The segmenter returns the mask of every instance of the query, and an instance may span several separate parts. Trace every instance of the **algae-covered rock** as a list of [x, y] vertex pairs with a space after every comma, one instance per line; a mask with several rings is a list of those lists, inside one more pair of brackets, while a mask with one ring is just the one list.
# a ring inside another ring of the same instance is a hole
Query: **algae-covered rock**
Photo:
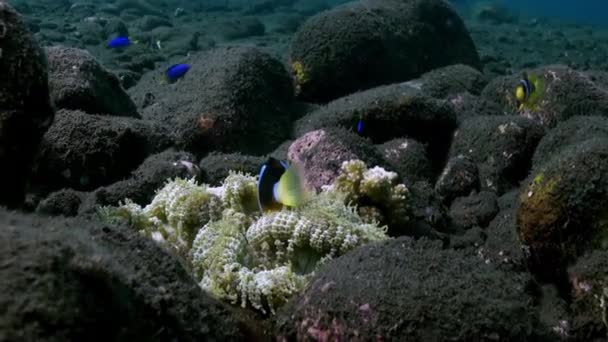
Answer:
[[541, 139], [535, 151], [533, 158], [533, 166], [539, 166], [548, 161], [555, 155], [560, 153], [564, 149], [574, 144], [580, 143], [593, 137], [608, 138], [608, 118], [599, 116], [575, 116], [565, 121], [558, 123], [555, 127], [548, 131], [546, 135]]
[[580, 257], [575, 264], [568, 269], [568, 275], [572, 290], [571, 294], [572, 298], [571, 308], [572, 312], [572, 323], [568, 331], [570, 335], [577, 339], [591, 341], [600, 341], [605, 339], [608, 334], [608, 323], [605, 303], [608, 299], [608, 251], [604, 250], [598, 250], [586, 254]]
[[328, 101], [344, 95], [383, 84], [405, 81], [437, 67], [460, 63], [479, 67], [480, 62], [474, 45], [462, 21], [445, 1], [427, 0], [397, 1], [393, 0], [360, 0], [345, 4], [319, 14], [306, 21], [295, 35], [291, 48], [289, 61], [297, 92], [302, 99], [313, 101]]
[[543, 84], [536, 101], [520, 108], [515, 95], [515, 90], [522, 77], [521, 73], [497, 78], [491, 81], [482, 92], [483, 96], [499, 104], [506, 110], [532, 119], [547, 127], [553, 127], [558, 123], [577, 115], [590, 116], [605, 116], [608, 111], [608, 93], [602, 86], [597, 84], [586, 74], [561, 65], [552, 65], [526, 71], [529, 74], [539, 78]]
[[406, 137], [427, 145], [426, 149], [433, 173], [437, 173], [446, 153], [453, 133], [457, 126], [457, 118], [453, 108], [448, 101], [434, 98], [425, 94], [421, 91], [404, 84], [392, 84], [363, 91], [337, 99], [305, 115], [296, 122], [294, 129], [296, 137], [317, 129], [337, 127], [348, 130], [361, 136], [371, 139], [374, 143], [379, 144]]
[[417, 80], [406, 82], [406, 84], [417, 85], [424, 94], [439, 98], [446, 98], [461, 93], [469, 93], [475, 95], [480, 95], [488, 82], [485, 76], [478, 70], [468, 65], [460, 64], [457, 64], [435, 69], [424, 74]]
[[92, 190], [104, 185], [108, 185], [121, 179], [137, 168], [144, 159], [150, 154], [165, 148], [172, 143], [166, 136], [163, 129], [151, 122], [137, 119], [100, 115], [91, 115], [80, 111], [62, 110], [57, 113], [56, 119], [44, 136], [37, 157], [32, 181], [39, 187], [53, 189], [64, 187], [71, 187], [78, 190]]
[[454, 199], [460, 196], [465, 196], [476, 190], [479, 190], [479, 171], [477, 166], [470, 158], [463, 155], [458, 155], [449, 159], [445, 166], [443, 171], [438, 178], [434, 188], [435, 190], [445, 203], [449, 203]]
[[398, 174], [400, 179], [406, 184], [412, 184], [418, 181], [430, 181], [432, 173], [431, 164], [427, 156], [426, 145], [412, 139], [402, 138], [388, 141], [378, 147], [390, 169]]
[[6, 1], [2, 0], [0, 4], [0, 162], [0, 205], [18, 206], [23, 202], [25, 185], [29, 174], [32, 160], [39, 143], [44, 133], [53, 121], [54, 111], [51, 105], [49, 94], [46, 57], [30, 33], [24, 20]]
[[520, 181], [527, 176], [531, 163], [532, 156], [536, 146], [544, 134], [544, 129], [540, 124], [530, 119], [517, 116], [483, 116], [479, 117], [473, 117], [464, 121], [456, 132], [449, 154], [454, 157], [460, 155], [466, 156], [477, 164], [479, 171], [480, 187], [501, 194], [517, 186]]
[[608, 171], [608, 140], [604, 138], [593, 138], [564, 149], [548, 161], [534, 168], [521, 191], [517, 211], [517, 222], [519, 237], [527, 252], [527, 258], [530, 270], [542, 278], [557, 281], [563, 281], [568, 264], [573, 262], [583, 253], [597, 248], [604, 249], [608, 246], [606, 218], [608, 214], [608, 182], [605, 176]]
[[[236, 171], [251, 174], [256, 174], [259, 172], [262, 165], [267, 159], [267, 158], [256, 156], [245, 155], [238, 153], [211, 153], [202, 159], [199, 164], [202, 172], [202, 177], [207, 184], [214, 185], [219, 185], [230, 173], [230, 171]], [[277, 158], [281, 160], [286, 158]]]
[[408, 238], [400, 238], [367, 245], [331, 262], [314, 276], [309, 286], [279, 311], [276, 321], [276, 333], [282, 340], [303, 340], [323, 338], [330, 340], [342, 340], [459, 341], [472, 341], [534, 339], [539, 316], [533, 308], [531, 293], [527, 292], [527, 285], [531, 282], [530, 275], [500, 270], [474, 255], [465, 255], [452, 249], [441, 249], [441, 243], [423, 239], [416, 242]]
[[32, 340], [40, 341], [75, 340], [83, 341], [160, 340], [198, 341], [205, 340], [243, 340], [247, 338], [241, 324], [225, 305], [204, 293], [192, 279], [178, 260], [151, 241], [124, 226], [111, 225], [82, 219], [62, 219], [22, 215], [0, 210], [0, 257], [3, 261], [0, 303], [0, 340], [7, 341]]
[[139, 117], [135, 104], [121, 86], [118, 77], [106, 69], [87, 51], [74, 48], [59, 46], [54, 46], [46, 49], [49, 62], [49, 82], [52, 98], [55, 105], [61, 109], [81, 110], [88, 113], [120, 116]]
[[136, 86], [129, 90], [136, 103], [147, 104], [140, 110], [143, 118], [160, 122], [170, 128], [178, 148], [201, 157], [211, 151], [236, 152], [257, 155], [268, 153], [289, 137], [292, 114], [293, 89], [287, 72], [281, 62], [259, 49], [251, 47], [223, 47], [191, 55], [182, 62], [192, 66], [187, 74], [177, 82], [163, 85], [159, 83], [159, 70], [146, 74]]

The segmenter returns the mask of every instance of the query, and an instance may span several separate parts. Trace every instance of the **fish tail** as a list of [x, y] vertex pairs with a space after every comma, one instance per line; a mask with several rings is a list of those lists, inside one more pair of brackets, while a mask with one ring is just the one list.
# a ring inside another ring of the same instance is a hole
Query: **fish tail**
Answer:
[[276, 200], [286, 206], [295, 207], [300, 205], [307, 199], [307, 192], [304, 185], [302, 169], [296, 164], [292, 164], [281, 177], [276, 186], [275, 196]]
[[534, 88], [534, 92], [532, 93], [528, 102], [532, 103], [532, 104], [536, 102], [537, 101], [539, 97], [541, 97], [545, 90], [545, 83], [543, 77], [539, 77], [536, 75], [530, 75], [529, 81], [533, 84]]

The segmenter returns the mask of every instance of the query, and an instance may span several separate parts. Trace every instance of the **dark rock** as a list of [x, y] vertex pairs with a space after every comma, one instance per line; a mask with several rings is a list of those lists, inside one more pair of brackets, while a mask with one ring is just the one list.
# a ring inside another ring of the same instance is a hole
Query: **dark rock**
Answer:
[[160, 248], [151, 240], [126, 227], [106, 225], [80, 219], [76, 220], [52, 219], [35, 216], [24, 216], [0, 211], [0, 257], [3, 261], [0, 303], [1, 340], [29, 340], [44, 341], [69, 340], [92, 341], [147, 340], [152, 341], [241, 340], [246, 339], [242, 326], [224, 305], [206, 295], [192, 279], [177, 259]]
[[424, 94], [438, 98], [446, 98], [461, 93], [467, 92], [474, 95], [480, 95], [482, 91], [488, 82], [484, 75], [479, 71], [470, 66], [461, 64], [457, 64], [432, 70], [422, 75], [420, 79], [408, 82], [405, 84], [417, 85]]
[[39, 204], [36, 211], [42, 214], [53, 216], [59, 216], [59, 215], [68, 217], [77, 215], [84, 195], [71, 189], [64, 189], [57, 191], [50, 194], [42, 201]]
[[46, 59], [43, 52], [34, 40], [22, 18], [13, 8], [4, 1], [0, 1], [0, 76], [0, 134], [0, 200], [0, 206], [18, 207], [24, 199], [24, 189], [31, 165], [33, 156], [44, 133], [52, 123], [54, 112], [50, 102], [48, 83]]
[[293, 140], [287, 140], [282, 144], [277, 147], [274, 151], [269, 154], [269, 156], [280, 160], [287, 160], [289, 148], [293, 142]]
[[572, 288], [572, 302], [571, 306], [572, 316], [572, 323], [567, 332], [575, 339], [582, 341], [600, 341], [605, 340], [608, 333], [608, 328], [606, 324], [606, 315], [605, 304], [608, 294], [607, 282], [608, 280], [608, 252], [604, 250], [596, 250], [591, 253], [581, 256], [577, 262], [573, 266], [569, 268], [568, 273]]
[[481, 117], [473, 117], [464, 121], [454, 135], [450, 156], [464, 155], [478, 165], [481, 189], [491, 190], [500, 195], [505, 192], [517, 186], [519, 182], [526, 177], [530, 168], [532, 156], [536, 146], [544, 134], [544, 129], [540, 124], [530, 119], [518, 116], [485, 116]]
[[608, 116], [608, 92], [602, 87], [591, 80], [588, 75], [561, 65], [552, 65], [527, 71], [531, 75], [535, 75], [544, 81], [544, 91], [540, 92], [539, 98], [535, 103], [519, 110], [515, 94], [515, 90], [521, 78], [521, 73], [497, 78], [491, 81], [482, 93], [483, 96], [503, 106], [504, 110], [514, 113], [519, 112], [520, 115], [531, 118], [547, 127], [554, 127], [557, 123], [579, 115], [587, 115]]
[[395, 139], [378, 146], [380, 151], [391, 171], [397, 172], [401, 180], [406, 184], [412, 184], [419, 181], [430, 181], [432, 174], [431, 164], [426, 155], [426, 146], [423, 144], [411, 139], [401, 138], [403, 139]]
[[533, 306], [528, 287], [532, 279], [526, 274], [503, 271], [475, 256], [469, 256], [450, 249], [442, 250], [440, 243], [421, 240], [415, 242], [405, 237], [364, 246], [331, 262], [314, 276], [309, 286], [298, 296], [279, 311], [276, 326], [278, 339], [295, 340], [321, 339], [334, 340], [464, 341], [505, 341], [523, 339], [535, 340], [539, 319]]
[[260, 20], [255, 17], [237, 17], [239, 18], [225, 22], [219, 26], [219, 31], [222, 37], [227, 40], [232, 40], [245, 38], [255, 36], [260, 36], [264, 35], [266, 30], [264, 24]]
[[195, 157], [189, 153], [168, 150], [166, 151], [152, 155], [145, 159], [138, 168], [131, 173], [129, 177], [104, 187], [99, 188], [88, 195], [85, 199], [83, 204], [79, 209], [79, 214], [85, 214], [94, 213], [99, 206], [117, 206], [127, 198], [140, 205], [145, 206], [151, 202], [157, 190], [163, 187], [168, 180], [176, 178], [194, 178], [200, 181], [200, 170], [197, 165]]
[[139, 17], [146, 15], [154, 15], [166, 18], [167, 14], [162, 12], [162, 10], [158, 9], [154, 6], [148, 1], [142, 0], [120, 0], [116, 2], [117, 9], [123, 14], [127, 13], [130, 11]]
[[433, 163], [433, 170], [437, 170], [444, 159], [447, 147], [457, 124], [456, 116], [449, 103], [425, 95], [412, 87], [400, 84], [379, 87], [338, 99], [303, 117], [296, 122], [294, 130], [297, 137], [313, 130], [328, 127], [342, 127], [352, 131], [356, 131], [358, 121], [362, 119], [362, 130], [359, 135], [371, 138], [374, 143], [383, 143], [392, 139], [407, 137], [428, 145], [427, 151], [429, 160]]
[[[96, 45], [101, 43], [106, 37], [104, 37], [103, 27], [102, 23], [100, 19], [96, 17], [90, 17], [77, 24], [77, 34], [79, 39], [83, 44], [88, 45]], [[48, 54], [48, 48], [47, 50], [47, 56]]]
[[142, 162], [149, 154], [165, 149], [170, 142], [154, 124], [138, 119], [92, 115], [77, 111], [62, 110], [57, 113], [56, 120], [45, 134], [38, 153], [34, 170], [33, 183], [44, 189], [52, 190], [64, 187], [70, 187], [77, 190], [91, 190], [103, 185], [110, 184], [126, 176]]
[[292, 44], [289, 61], [295, 80], [297, 93], [302, 99], [315, 102], [331, 100], [344, 95], [383, 84], [405, 81], [441, 66], [462, 63], [478, 67], [480, 63], [475, 47], [462, 21], [446, 2], [435, 0], [396, 1], [392, 0], [358, 0], [321, 13], [309, 19], [296, 34]]
[[289, 148], [288, 155], [288, 159], [300, 165], [306, 170], [305, 175], [305, 180], [308, 186], [312, 189], [319, 189], [323, 186], [332, 184], [335, 179], [338, 175], [343, 162], [356, 159], [362, 160], [371, 167], [383, 165], [383, 160], [379, 152], [369, 141], [356, 135], [355, 133], [339, 128], [329, 128], [310, 132], [295, 140]]
[[173, 27], [173, 24], [167, 19], [158, 16], [150, 15], [146, 15], [139, 20], [139, 28], [144, 32], [153, 30], [159, 27]]
[[479, 227], [475, 227], [468, 229], [449, 236], [449, 247], [456, 250], [469, 254], [474, 254], [478, 251], [479, 247], [483, 245], [487, 237], [486, 233], [484, 229]]
[[75, 2], [74, 4], [70, 6], [68, 11], [67, 13], [74, 17], [80, 18], [84, 18], [94, 16], [96, 13], [96, 8], [95, 4], [91, 3], [83, 2]]
[[239, 153], [226, 154], [224, 153], [212, 153], [202, 159], [199, 165], [202, 172], [202, 178], [204, 182], [214, 186], [218, 185], [228, 176], [230, 171], [235, 171], [253, 175], [257, 175], [259, 172], [262, 164], [266, 162], [267, 158], [263, 157], [243, 155]]
[[443, 171], [435, 184], [435, 190], [445, 203], [449, 203], [454, 199], [461, 196], [467, 196], [473, 191], [479, 190], [479, 172], [476, 164], [469, 158], [462, 155], [450, 158]]
[[542, 279], [550, 280], [562, 285], [566, 282], [566, 267], [580, 255], [595, 248], [605, 248], [608, 226], [605, 219], [608, 211], [608, 180], [605, 176], [608, 171], [608, 139], [595, 137], [583, 142], [569, 146], [558, 153], [550, 160], [534, 168], [529, 178], [525, 181], [519, 196], [519, 205], [517, 209], [517, 222], [518, 232], [521, 242], [529, 252], [527, 258], [529, 269]]
[[477, 227], [485, 228], [492, 221], [499, 211], [499, 208], [497, 202], [497, 197], [493, 192], [483, 191], [482, 192], [465, 197], [461, 197], [454, 200], [449, 209], [449, 215], [451, 219], [451, 227], [457, 231], [462, 231]]
[[462, 122], [470, 117], [483, 116], [489, 116], [494, 115], [494, 116], [511, 114], [511, 112], [505, 112], [500, 105], [480, 96], [473, 95], [467, 92], [447, 96], [447, 99], [452, 106], [457, 116], [458, 122]]
[[[514, 207], [510, 209], [503, 209], [498, 213], [485, 230], [487, 237], [484, 245], [479, 248], [477, 254], [487, 262], [492, 263], [504, 268], [519, 271], [527, 271], [526, 261], [526, 257], [519, 240], [516, 225], [516, 211]], [[513, 193], [505, 194], [516, 204], [517, 198]]]
[[449, 224], [446, 207], [443, 204], [439, 195], [435, 192], [430, 183], [423, 181], [408, 185], [409, 195], [408, 200], [411, 212], [410, 224], [406, 227], [401, 227], [403, 231], [401, 235], [406, 235], [414, 237], [424, 237], [445, 240], [446, 238], [443, 233], [448, 231], [448, 222]]
[[117, 18], [108, 18], [107, 22], [104, 26], [104, 38], [108, 39], [119, 36], [128, 36], [129, 32], [128, 28], [124, 21]]
[[52, 99], [58, 108], [80, 110], [93, 114], [105, 114], [121, 116], [139, 117], [136, 106], [120, 85], [119, 79], [107, 70], [91, 55], [86, 51], [68, 47], [54, 46], [46, 49], [49, 60], [49, 68], [50, 72], [49, 81]]
[[269, 17], [270, 23], [266, 24], [267, 28], [267, 31], [276, 33], [285, 34], [294, 34], [301, 25], [305, 19], [305, 17], [301, 15], [289, 13], [279, 14], [272, 16], [270, 19]]
[[517, 17], [511, 11], [507, 6], [497, 2], [491, 2], [481, 2], [475, 5], [473, 11], [473, 15], [477, 20], [490, 23], [496, 25], [500, 24], [513, 23], [517, 21]]
[[593, 137], [608, 138], [608, 118], [604, 117], [590, 116], [576, 116], [563, 122], [558, 123], [556, 127], [548, 131], [546, 135], [540, 141], [533, 157], [533, 166], [539, 166], [548, 161], [562, 150], [574, 144], [580, 143]]
[[190, 56], [183, 62], [191, 64], [191, 68], [187, 75], [176, 83], [163, 86], [158, 84], [158, 70], [144, 75], [138, 85], [129, 90], [137, 103], [143, 103], [145, 98], [155, 98], [140, 111], [146, 119], [154, 120], [172, 129], [180, 149], [202, 155], [210, 151], [232, 152], [237, 151], [249, 154], [263, 154], [269, 152], [289, 137], [291, 123], [290, 108], [293, 102], [293, 92], [288, 75], [281, 63], [256, 48], [242, 47], [231, 48], [225, 47]]
[[539, 332], [539, 341], [575, 341], [578, 339], [573, 339], [570, 331], [571, 327], [569, 304], [563, 293], [552, 284], [545, 284], [540, 287], [538, 295], [539, 301], [540, 320], [542, 326]]

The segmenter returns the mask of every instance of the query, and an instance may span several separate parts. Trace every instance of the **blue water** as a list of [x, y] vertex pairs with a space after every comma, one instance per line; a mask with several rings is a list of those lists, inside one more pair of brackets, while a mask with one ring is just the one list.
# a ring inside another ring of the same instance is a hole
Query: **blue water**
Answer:
[[565, 22], [583, 24], [608, 26], [608, 0], [503, 0], [505, 5], [525, 17], [540, 17], [558, 20]]

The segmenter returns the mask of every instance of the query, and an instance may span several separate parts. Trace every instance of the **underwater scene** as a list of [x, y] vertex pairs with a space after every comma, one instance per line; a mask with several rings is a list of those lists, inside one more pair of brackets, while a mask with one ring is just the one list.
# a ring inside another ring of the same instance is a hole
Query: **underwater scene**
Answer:
[[604, 0], [106, 0], [0, 0], [0, 341], [493, 341], [608, 341], [608, 3]]

